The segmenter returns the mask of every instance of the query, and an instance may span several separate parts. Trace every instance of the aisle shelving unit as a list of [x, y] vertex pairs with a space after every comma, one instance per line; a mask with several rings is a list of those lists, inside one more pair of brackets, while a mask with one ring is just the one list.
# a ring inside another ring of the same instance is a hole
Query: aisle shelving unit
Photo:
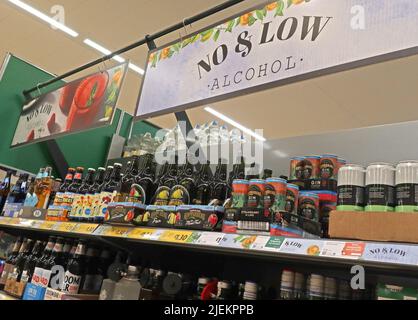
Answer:
[[42, 233], [46, 235], [59, 235], [77, 238], [86, 238], [107, 243], [123, 249], [127, 243], [157, 247], [174, 247], [179, 250], [189, 250], [207, 253], [227, 255], [258, 259], [266, 259], [297, 264], [308, 264], [316, 266], [350, 268], [356, 264], [375, 271], [380, 274], [386, 274], [396, 276], [415, 277], [418, 273], [418, 246], [409, 244], [339, 240], [317, 239], [304, 239], [250, 235], [227, 234], [218, 232], [210, 232], [170, 229], [146, 228], [126, 226], [116, 226], [67, 222], [41, 221], [2, 217], [0, 221], [0, 229], [17, 233], [26, 232]]

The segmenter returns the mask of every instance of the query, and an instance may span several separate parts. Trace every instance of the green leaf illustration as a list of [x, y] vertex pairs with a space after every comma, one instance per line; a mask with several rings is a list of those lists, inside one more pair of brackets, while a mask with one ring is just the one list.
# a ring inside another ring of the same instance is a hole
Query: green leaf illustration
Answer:
[[181, 43], [181, 47], [183, 48], [190, 44], [192, 42], [193, 38], [194, 37], [190, 37], [186, 39]]
[[196, 34], [192, 39], [191, 43], [193, 43], [197, 41], [198, 39], [199, 41], [199, 39], [201, 35], [202, 34]]
[[252, 16], [250, 16], [249, 19], [248, 25], [251, 26], [258, 20]]
[[168, 54], [168, 58], [171, 58], [174, 53], [174, 51], [171, 47]]
[[241, 17], [239, 17], [236, 19], [236, 23], [235, 26], [239, 26], [240, 25]]
[[293, 4], [292, 0], [288, 0], [287, 4], [287, 8], [288, 8]]
[[94, 102], [95, 97], [98, 87], [98, 82], [95, 82], [95, 83], [89, 96], [89, 98], [87, 102], [86, 107], [87, 108], [91, 107]]
[[283, 0], [279, 0], [281, 1], [278, 1], [278, 5], [276, 9], [275, 17], [278, 16], [283, 16], [284, 5], [284, 1]]
[[201, 42], [205, 42], [210, 39], [214, 31], [214, 29], [211, 29], [206, 31], [202, 33], [201, 34]]
[[174, 47], [172, 47], [175, 52], [179, 52], [180, 50], [180, 43], [176, 43], [176, 44], [172, 46]]
[[232, 32], [233, 28], [235, 24], [235, 20], [231, 20], [228, 24], [226, 31], [227, 32]]
[[221, 31], [218, 29], [214, 35], [214, 41], [216, 42], [218, 39], [220, 35]]
[[256, 15], [259, 20], [263, 21], [263, 20], [265, 16], [263, 12], [263, 10], [256, 10]]
[[263, 16], [266, 17], [267, 15], [267, 9], [265, 6], [262, 10]]

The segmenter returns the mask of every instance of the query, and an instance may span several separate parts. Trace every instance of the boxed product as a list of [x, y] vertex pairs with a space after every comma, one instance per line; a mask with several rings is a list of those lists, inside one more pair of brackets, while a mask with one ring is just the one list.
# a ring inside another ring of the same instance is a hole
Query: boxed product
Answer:
[[418, 291], [417, 289], [407, 288], [399, 286], [383, 284], [379, 283], [377, 287], [377, 294], [378, 300], [418, 300]]
[[175, 228], [180, 228], [196, 230], [207, 230], [209, 231], [216, 230], [222, 220], [224, 212], [224, 208], [216, 206], [190, 205], [185, 205], [177, 207], [177, 214], [175, 224]]
[[3, 215], [4, 217], [17, 218], [23, 206], [23, 204], [21, 203], [7, 203], [4, 207], [3, 211]]
[[29, 282], [26, 286], [25, 291], [23, 295], [23, 300], [35, 301], [44, 300], [45, 292], [46, 292], [46, 288], [30, 283]]
[[56, 206], [53, 205], [48, 208], [46, 216], [46, 220], [49, 221], [69, 221], [68, 217], [72, 207]]
[[45, 220], [47, 215], [47, 210], [45, 209], [39, 209], [31, 207], [23, 207], [20, 212], [19, 214], [19, 218], [21, 218], [33, 220]]
[[45, 293], [44, 300], [47, 301], [68, 300], [98, 300], [100, 296], [96, 295], [81, 295], [67, 294], [63, 292], [49, 288], [47, 288]]
[[384, 241], [401, 242], [418, 243], [418, 213], [372, 212], [354, 212], [332, 211], [330, 215], [329, 232], [331, 238], [348, 239], [354, 239], [370, 241]]
[[177, 211], [175, 206], [160, 206], [150, 205], [146, 207], [146, 211], [141, 222], [135, 219], [135, 223], [139, 222], [140, 224], [142, 221], [142, 225], [150, 226], [151, 227], [170, 228], [174, 227], [177, 219]]
[[146, 206], [142, 204], [129, 202], [121, 202], [119, 203], [110, 203], [107, 208], [105, 216], [105, 223], [110, 224], [122, 225], [131, 224], [136, 220], [141, 220], [144, 215], [146, 210]]

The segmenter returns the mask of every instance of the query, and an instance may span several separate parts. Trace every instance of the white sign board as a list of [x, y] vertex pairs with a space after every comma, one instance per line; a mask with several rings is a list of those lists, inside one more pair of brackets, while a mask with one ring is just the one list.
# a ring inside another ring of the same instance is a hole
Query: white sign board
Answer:
[[282, 0], [267, 4], [216, 25], [158, 49], [150, 53], [136, 113], [137, 118], [146, 118], [202, 105], [223, 99], [329, 73], [335, 72], [381, 61], [418, 53], [418, 1], [399, 0]]

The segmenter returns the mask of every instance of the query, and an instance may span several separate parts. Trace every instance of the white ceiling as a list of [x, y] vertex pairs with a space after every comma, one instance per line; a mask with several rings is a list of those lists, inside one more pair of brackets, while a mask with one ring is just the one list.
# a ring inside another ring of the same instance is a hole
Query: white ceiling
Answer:
[[[418, 56], [411, 57], [306, 81], [214, 104], [214, 108], [246, 126], [253, 129], [264, 129], [264, 133], [267, 138], [279, 138], [317, 133], [418, 119], [418, 91], [416, 87], [418, 80]], [[48, 14], [52, 6], [59, 4], [65, 8], [65, 24], [80, 33], [79, 37], [74, 39], [59, 31], [52, 30], [50, 26], [15, 7], [6, 0], [0, 0], [0, 57], [10, 52], [54, 74], [61, 74], [101, 56], [97, 52], [83, 44], [84, 38], [89, 38], [114, 51], [148, 35], [222, 2], [222, 0], [179, 0], [175, 1], [157, 0], [25, 0], [25, 2]], [[118, 106], [130, 113], [134, 113], [141, 80], [138, 74], [130, 71]], [[264, 0], [248, 0], [243, 3], [196, 24], [189, 28], [189, 32], [201, 28], [261, 2]], [[145, 46], [123, 55], [142, 68], [148, 53]], [[208, 121], [213, 117], [200, 108], [196, 108], [188, 112], [193, 123], [200, 123]], [[176, 123], [173, 115], [162, 116], [150, 120], [161, 127], [172, 127]], [[158, 46], [179, 37], [179, 33], [174, 33], [157, 42]]]

